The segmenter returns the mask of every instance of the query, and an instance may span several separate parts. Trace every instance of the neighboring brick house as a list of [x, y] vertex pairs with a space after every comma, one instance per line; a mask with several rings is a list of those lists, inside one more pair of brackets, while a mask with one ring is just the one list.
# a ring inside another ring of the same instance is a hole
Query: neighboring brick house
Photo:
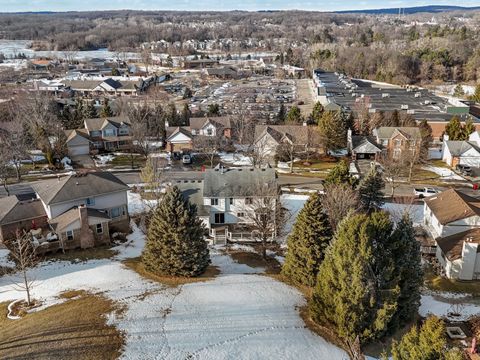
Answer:
[[166, 132], [167, 137], [166, 144], [166, 150], [170, 152], [177, 152], [188, 151], [193, 148], [193, 136], [187, 128], [183, 127], [167, 127]]
[[10, 196], [0, 199], [0, 243], [7, 239], [15, 237], [17, 231], [23, 230], [28, 231], [32, 229], [43, 228], [47, 227], [48, 219], [46, 212], [42, 204], [39, 200], [20, 201], [16, 196]]
[[380, 127], [372, 131], [377, 143], [383, 147], [383, 154], [393, 158], [394, 159], [399, 159], [405, 156], [407, 152], [412, 153], [416, 152], [419, 153], [422, 139], [420, 129], [416, 127]]
[[84, 119], [84, 126], [91, 141], [91, 144], [94, 149], [109, 151], [125, 150], [129, 150], [132, 146], [131, 126], [126, 118], [118, 117], [112, 117], [108, 118], [100, 118]]

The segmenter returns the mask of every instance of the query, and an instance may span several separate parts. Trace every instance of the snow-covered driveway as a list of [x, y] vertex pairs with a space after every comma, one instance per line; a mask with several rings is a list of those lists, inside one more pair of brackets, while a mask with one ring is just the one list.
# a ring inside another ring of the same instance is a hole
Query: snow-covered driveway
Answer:
[[[346, 353], [308, 330], [299, 316], [298, 307], [304, 304], [305, 300], [297, 290], [266, 276], [255, 274], [263, 270], [236, 263], [229, 257], [216, 249], [212, 249], [212, 263], [221, 270], [221, 274], [211, 281], [192, 283], [173, 288], [143, 279], [134, 272], [124, 267], [120, 260], [140, 255], [144, 242], [144, 236], [136, 227], [127, 244], [118, 247], [120, 254], [113, 259], [95, 260], [81, 263], [57, 262], [46, 263], [34, 270], [38, 283], [33, 292], [35, 297], [45, 300], [47, 306], [58, 302], [56, 295], [67, 289], [82, 289], [99, 292], [127, 307], [123, 315], [110, 314], [109, 321], [126, 334], [126, 344], [123, 355], [125, 359], [301, 359], [349, 359]], [[20, 298], [24, 295], [11, 288], [11, 276], [0, 277], [0, 302]]]

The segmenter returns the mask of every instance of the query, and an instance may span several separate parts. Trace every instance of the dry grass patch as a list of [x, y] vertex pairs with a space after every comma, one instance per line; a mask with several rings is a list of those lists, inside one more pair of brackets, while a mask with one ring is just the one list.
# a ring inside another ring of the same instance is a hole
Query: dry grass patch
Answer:
[[260, 254], [254, 252], [242, 251], [228, 251], [228, 253], [234, 261], [240, 264], [244, 264], [249, 266], [253, 268], [265, 268], [266, 274], [279, 274], [281, 270], [281, 264], [275, 259], [271, 257], [267, 257], [265, 260]]
[[448, 279], [440, 276], [434, 273], [430, 266], [425, 271], [424, 279], [424, 283], [426, 287], [432, 290], [443, 292], [463, 293], [470, 294], [474, 296], [479, 296], [480, 292], [480, 281], [463, 281]]
[[0, 359], [60, 359], [64, 360], [75, 359], [115, 359], [119, 357], [124, 343], [124, 336], [113, 326], [107, 325], [105, 315], [117, 310], [115, 303], [102, 297], [80, 292], [68, 292], [67, 298], [75, 293], [80, 298], [69, 300], [64, 303], [52, 306], [38, 312], [30, 313], [20, 320], [9, 320], [6, 316], [8, 303], [0, 303], [0, 311], [2, 315], [0, 319]]
[[118, 251], [112, 250], [110, 247], [102, 246], [101, 247], [97, 247], [85, 249], [68, 250], [64, 253], [58, 252], [54, 254], [50, 254], [46, 255], [46, 260], [54, 260], [69, 261], [73, 263], [86, 262], [84, 261], [92, 260], [109, 259], [118, 254]]
[[146, 270], [141, 260], [141, 256], [123, 261], [123, 264], [128, 268], [136, 272], [141, 276], [148, 279], [155, 281], [168, 286], [174, 287], [185, 284], [206, 281], [214, 279], [219, 273], [220, 275], [220, 270], [215, 266], [210, 265], [203, 274], [197, 277], [181, 277], [157, 275]]

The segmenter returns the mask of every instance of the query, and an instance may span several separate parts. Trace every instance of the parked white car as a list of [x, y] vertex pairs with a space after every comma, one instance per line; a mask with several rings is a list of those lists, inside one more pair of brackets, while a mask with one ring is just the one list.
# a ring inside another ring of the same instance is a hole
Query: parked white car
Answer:
[[414, 191], [414, 195], [419, 198], [421, 198], [433, 196], [439, 193], [439, 191], [433, 188], [427, 187], [423, 188], [415, 188]]
[[187, 155], [183, 155], [182, 159], [182, 163], [185, 164], [190, 164], [192, 163], [192, 159], [191, 155], [185, 154]]

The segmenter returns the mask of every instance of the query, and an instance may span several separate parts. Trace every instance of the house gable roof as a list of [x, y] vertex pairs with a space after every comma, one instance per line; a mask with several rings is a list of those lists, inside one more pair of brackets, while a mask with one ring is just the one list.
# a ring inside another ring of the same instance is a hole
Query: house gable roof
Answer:
[[121, 191], [126, 191], [130, 188], [114, 175], [108, 172], [92, 172], [80, 175], [70, 175], [65, 177], [37, 182], [32, 184], [33, 189], [41, 200], [47, 205], [66, 202], [78, 199], [82, 199]]
[[421, 139], [421, 133], [419, 128], [415, 127], [380, 127], [375, 130], [376, 136], [380, 139], [389, 139], [393, 137], [398, 134], [400, 134], [408, 140], [417, 140]]
[[365, 136], [352, 136], [352, 147], [351, 151], [354, 153], [378, 153], [382, 151], [383, 147], [379, 144], [377, 143], [373, 137]]
[[275, 169], [268, 168], [264, 169], [250, 168], [240, 168], [238, 169], [210, 169], [205, 172], [203, 191], [204, 197], [211, 197], [216, 198], [256, 196], [258, 187], [267, 185], [273, 190], [277, 183]]
[[454, 189], [449, 189], [437, 195], [425, 199], [425, 202], [440, 223], [440, 224], [445, 225], [456, 221], [474, 216], [480, 216], [480, 200], [467, 195]]
[[279, 145], [286, 137], [290, 141], [298, 145], [303, 144], [315, 143], [316, 139], [318, 139], [318, 134], [316, 130], [309, 126], [297, 125], [257, 125], [255, 128], [255, 141], [257, 142], [267, 134], [270, 135]]
[[36, 200], [26, 201], [19, 201], [16, 196], [9, 196], [4, 198], [0, 199], [0, 225], [4, 225], [41, 217], [46, 216], [46, 213], [44, 208], [40, 201]]
[[73, 130], [65, 130], [65, 134], [67, 138], [66, 143], [68, 143], [77, 137], [79, 137], [85, 139], [89, 142], [91, 142], [91, 140], [85, 129], [75, 129]]
[[[77, 206], [73, 208], [58, 216], [54, 218], [49, 221], [50, 225], [57, 231], [60, 232], [73, 223], [80, 220], [80, 214]], [[89, 219], [99, 219], [103, 221], [108, 221], [112, 219], [104, 212], [91, 208], [87, 208], [87, 215]]]
[[[467, 241], [475, 243], [480, 244], [480, 228], [475, 228], [459, 233], [446, 237], [436, 239], [436, 243], [440, 248], [445, 256], [451, 261], [454, 261], [462, 258], [463, 243]], [[477, 249], [477, 253], [480, 252], [480, 245]]]
[[[171, 132], [169, 136], [167, 137], [167, 141], [171, 141], [180, 134], [181, 134], [187, 137], [191, 140], [193, 138], [191, 133], [187, 128], [181, 127], [175, 127], [177, 128], [169, 129]], [[167, 135], [168, 133], [170, 131], [167, 131]]]
[[465, 141], [447, 141], [449, 140], [445, 141], [445, 145], [448, 149], [449, 151], [452, 156], [460, 156], [473, 149], [480, 157], [480, 149], [476, 143], [475, 142]]
[[85, 119], [84, 122], [85, 126], [88, 131], [97, 131], [102, 130], [109, 125], [119, 128], [123, 126], [130, 126], [130, 123], [128, 119], [124, 117], [111, 117], [109, 118], [97, 118]]

